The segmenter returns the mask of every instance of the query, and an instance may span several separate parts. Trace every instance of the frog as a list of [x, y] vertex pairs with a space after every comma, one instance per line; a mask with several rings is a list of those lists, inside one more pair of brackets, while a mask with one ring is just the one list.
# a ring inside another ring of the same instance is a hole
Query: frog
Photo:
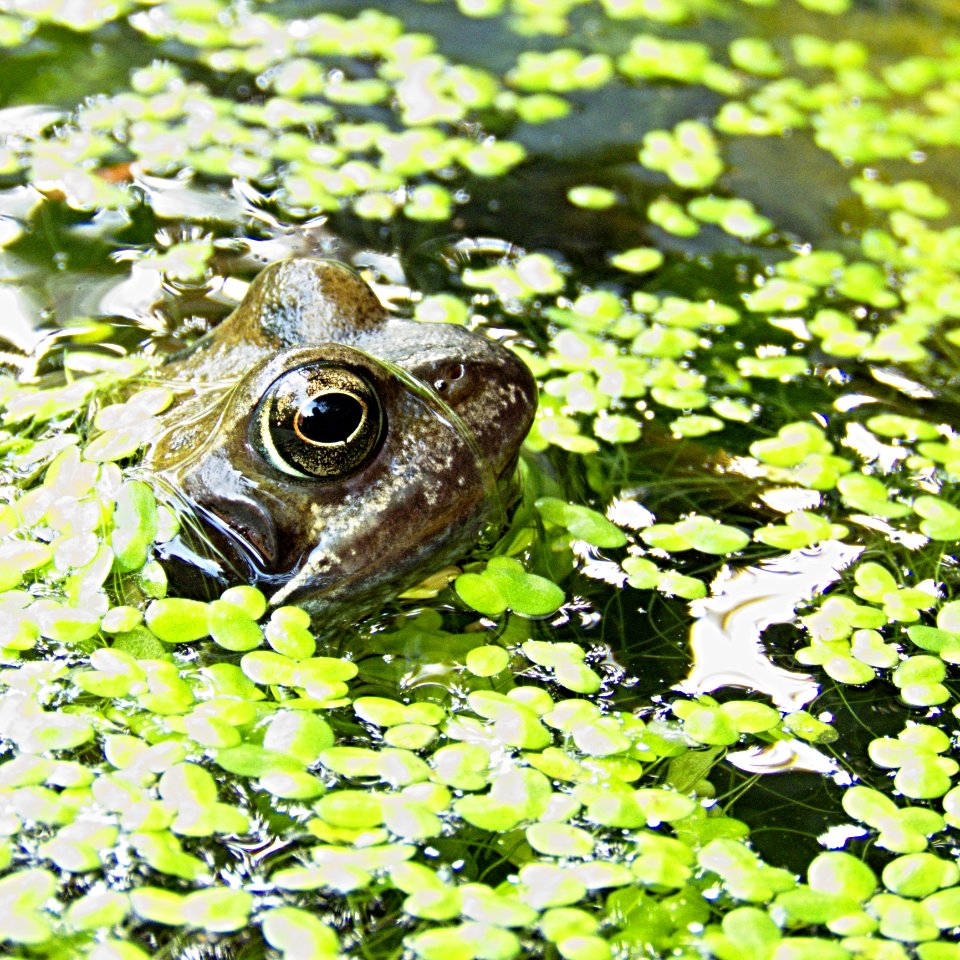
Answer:
[[518, 457], [537, 408], [537, 385], [525, 362], [505, 344], [459, 324], [419, 321], [387, 309], [368, 283], [352, 267], [328, 258], [297, 257], [269, 264], [252, 281], [237, 309], [182, 354], [168, 360], [157, 376], [176, 396], [145, 456], [142, 468], [183, 517], [180, 533], [161, 548], [161, 562], [184, 595], [209, 596], [214, 590], [243, 582], [261, 588], [272, 607], [294, 603], [318, 618], [382, 602], [463, 556], [488, 531], [500, 527], [518, 495]]

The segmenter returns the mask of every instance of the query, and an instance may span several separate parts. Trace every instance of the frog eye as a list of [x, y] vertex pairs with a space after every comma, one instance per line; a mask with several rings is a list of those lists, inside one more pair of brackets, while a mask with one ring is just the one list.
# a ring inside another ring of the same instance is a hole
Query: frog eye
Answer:
[[376, 393], [368, 381], [353, 370], [329, 364], [313, 363], [287, 371], [267, 388], [255, 412], [252, 432], [255, 445], [272, 466], [289, 475], [309, 479], [337, 479], [355, 473], [374, 452], [381, 433], [382, 412]]

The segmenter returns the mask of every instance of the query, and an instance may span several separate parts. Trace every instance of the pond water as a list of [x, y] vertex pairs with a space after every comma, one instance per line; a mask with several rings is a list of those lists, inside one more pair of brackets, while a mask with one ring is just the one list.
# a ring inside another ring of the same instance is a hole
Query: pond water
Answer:
[[[0, 611], [0, 949], [6, 957], [391, 958], [598, 960], [638, 957], [960, 959], [958, 728], [960, 641], [957, 373], [960, 344], [960, 9], [954, 3], [852, 4], [844, 0], [398, 0], [389, 4], [204, 0], [0, 0]], [[243, 586], [200, 602], [178, 596], [158, 558], [187, 523], [138, 463], [171, 399], [157, 367], [229, 315], [264, 264], [302, 254], [351, 262], [399, 315], [464, 324], [511, 346], [538, 377], [541, 406], [521, 458], [523, 493], [505, 528], [372, 615], [319, 621]]]

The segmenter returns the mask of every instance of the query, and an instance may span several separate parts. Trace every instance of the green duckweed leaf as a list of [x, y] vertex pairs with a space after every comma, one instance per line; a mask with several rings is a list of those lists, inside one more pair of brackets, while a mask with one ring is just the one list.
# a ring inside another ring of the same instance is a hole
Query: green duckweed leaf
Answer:
[[178, 926], [184, 924], [183, 902], [184, 898], [181, 894], [155, 887], [143, 886], [134, 891], [130, 895], [131, 908], [138, 916], [149, 921], [174, 926]]
[[213, 887], [208, 889], [195, 891], [184, 896], [181, 907], [181, 912], [185, 923], [193, 927], [213, 932], [227, 932], [243, 928], [247, 923], [253, 904], [253, 896], [245, 890], [223, 887]]
[[904, 897], [915, 898], [928, 897], [941, 888], [954, 886], [960, 878], [960, 869], [955, 862], [942, 859], [929, 852], [906, 855], [896, 858], [885, 866], [882, 875], [884, 886], [891, 892]]
[[762, 76], [777, 76], [782, 72], [784, 64], [774, 48], [770, 43], [759, 38], [743, 37], [732, 42], [729, 48], [730, 58], [734, 65], [747, 72]]
[[921, 852], [927, 847], [927, 838], [943, 830], [945, 825], [942, 817], [933, 810], [917, 807], [898, 808], [888, 797], [871, 788], [855, 786], [844, 791], [841, 804], [849, 815], [870, 825], [879, 831], [878, 845], [898, 853], [910, 853]]
[[110, 608], [101, 621], [101, 628], [105, 633], [114, 634], [125, 633], [135, 629], [143, 621], [143, 612], [133, 607], [123, 605]]
[[214, 762], [228, 772], [245, 777], [258, 778], [275, 773], [302, 773], [303, 763], [296, 758], [275, 752], [258, 745], [245, 743], [235, 746], [217, 750], [214, 756]]
[[872, 895], [877, 885], [876, 876], [869, 866], [850, 854], [838, 850], [820, 854], [811, 861], [807, 871], [808, 882], [811, 888], [825, 894], [862, 902]]
[[148, 606], [145, 615], [145, 621], [148, 628], [163, 642], [173, 644], [194, 642], [209, 635], [208, 616], [208, 605], [198, 601], [175, 598], [153, 600]]
[[626, 543], [626, 537], [622, 531], [599, 513], [581, 505], [573, 504], [551, 497], [541, 497], [534, 503], [545, 522], [568, 529], [572, 536], [598, 547], [611, 548], [622, 546]]
[[434, 777], [443, 783], [460, 790], [480, 790], [488, 783], [487, 769], [490, 759], [489, 754], [482, 747], [468, 743], [455, 743], [441, 747], [431, 757], [434, 770]]
[[855, 472], [844, 475], [837, 480], [837, 488], [841, 495], [845, 504], [854, 509], [860, 510], [868, 514], [892, 519], [909, 515], [912, 509], [906, 504], [891, 501], [890, 492], [879, 478]]
[[491, 579], [475, 573], [464, 573], [459, 576], [455, 583], [456, 590], [461, 599], [472, 608], [490, 617], [497, 617], [507, 610], [507, 602], [495, 583]]
[[615, 444], [628, 444], [637, 441], [641, 434], [641, 426], [632, 417], [615, 415], [601, 416], [593, 422], [593, 431], [596, 436], [608, 443]]
[[383, 823], [383, 796], [378, 794], [372, 794], [357, 790], [340, 790], [333, 793], [329, 793], [320, 799], [315, 806], [316, 813], [327, 822], [335, 826], [362, 829], [378, 826]]
[[543, 936], [550, 942], [559, 942], [572, 937], [587, 937], [593, 935], [600, 923], [593, 915], [582, 909], [569, 907], [559, 907], [546, 910], [540, 917], [539, 924]]
[[336, 960], [340, 955], [340, 945], [336, 932], [311, 913], [298, 907], [272, 907], [261, 916], [260, 922], [265, 940], [285, 957], [293, 958], [307, 956], [321, 960]]
[[898, 438], [913, 442], [920, 440], [937, 440], [940, 435], [939, 431], [933, 423], [923, 420], [898, 414], [882, 414], [870, 418], [865, 422], [868, 429], [881, 436], [889, 438]]
[[960, 510], [941, 498], [929, 495], [923, 495], [914, 500], [914, 510], [921, 518], [920, 529], [927, 536], [934, 540], [953, 540], [960, 539]]
[[414, 318], [420, 322], [430, 322], [463, 324], [467, 322], [470, 312], [468, 305], [462, 300], [450, 294], [434, 294], [423, 298], [417, 305], [414, 311]]
[[939, 934], [939, 929], [933, 916], [922, 904], [890, 894], [879, 894], [870, 901], [871, 910], [876, 913], [880, 922], [880, 931], [883, 935], [892, 939], [909, 943], [913, 943], [936, 939]]
[[856, 659], [869, 666], [880, 668], [890, 668], [896, 666], [899, 660], [899, 648], [894, 644], [884, 643], [882, 635], [874, 630], [858, 630], [853, 633], [851, 640], [850, 652]]
[[645, 247], [637, 247], [626, 250], [614, 255], [610, 259], [610, 264], [614, 267], [629, 273], [647, 273], [657, 269], [664, 263], [664, 254], [655, 248]]
[[594, 851], [594, 840], [590, 833], [580, 828], [560, 823], [538, 823], [527, 828], [526, 837], [532, 848], [542, 854], [559, 857], [589, 857]]
[[816, 291], [812, 285], [797, 280], [775, 277], [766, 281], [757, 290], [741, 295], [749, 311], [763, 313], [796, 312], [804, 308]]
[[694, 219], [687, 215], [682, 206], [662, 196], [651, 203], [647, 210], [647, 215], [650, 221], [668, 233], [678, 236], [688, 237], [696, 235], [699, 231], [699, 226]]
[[568, 905], [579, 902], [586, 892], [586, 886], [573, 870], [546, 863], [530, 863], [520, 869], [521, 898], [530, 906], [537, 910]]
[[702, 867], [719, 875], [732, 895], [748, 902], [764, 902], [794, 887], [796, 881], [788, 871], [764, 865], [753, 852], [738, 842], [727, 839], [716, 839], [707, 843], [697, 856]]
[[521, 946], [519, 938], [509, 930], [505, 930], [485, 924], [466, 922], [456, 927], [438, 928], [416, 934], [407, 940], [415, 955], [423, 960], [511, 960], [520, 954]]
[[[516, 699], [491, 691], [476, 691], [468, 695], [467, 702], [471, 709], [480, 716], [493, 722], [492, 733], [500, 742], [525, 749], [543, 749], [552, 739], [548, 731], [543, 725], [533, 709]], [[455, 732], [448, 729], [448, 736]]]
[[480, 828], [497, 832], [508, 832], [525, 820], [536, 820], [545, 812], [552, 792], [549, 782], [543, 774], [533, 769], [517, 768], [493, 779], [489, 794], [465, 796], [453, 802], [453, 811], [468, 822]]
[[258, 786], [275, 797], [291, 800], [311, 800], [323, 794], [325, 790], [324, 784], [316, 777], [300, 771], [280, 770], [273, 770], [265, 773], [257, 779]]
[[922, 904], [932, 917], [935, 924], [942, 930], [953, 928], [960, 924], [960, 889], [953, 887], [949, 889], [940, 891], [924, 898]]
[[295, 681], [302, 679], [299, 675], [298, 664], [289, 658], [280, 654], [267, 651], [254, 651], [244, 655], [240, 662], [240, 668], [245, 676], [254, 683], [262, 686], [283, 685], [293, 685]]
[[207, 631], [217, 645], [234, 652], [244, 652], [255, 649], [263, 644], [264, 635], [260, 627], [246, 612], [241, 606], [224, 599], [211, 601], [206, 607], [207, 621]]
[[467, 669], [477, 677], [492, 677], [509, 667], [510, 659], [509, 653], [501, 647], [489, 645], [475, 648], [468, 653], [466, 659]]
[[740, 735], [731, 717], [724, 713], [717, 705], [704, 702], [678, 701], [672, 705], [672, 710], [683, 722], [683, 729], [688, 736], [701, 743], [712, 745], [729, 745], [737, 742]]
[[686, 120], [678, 124], [672, 131], [656, 130], [645, 135], [639, 157], [640, 162], [649, 169], [663, 172], [678, 186], [695, 189], [701, 189], [712, 185], [722, 172], [723, 164], [717, 143], [708, 127], [696, 120]]
[[461, 574], [455, 582], [457, 592], [466, 603], [487, 616], [497, 616], [505, 610], [510, 609], [525, 616], [538, 617], [546, 616], [556, 611], [564, 601], [563, 591], [557, 585], [542, 577], [526, 572], [518, 560], [507, 557], [494, 557], [488, 563], [486, 570], [481, 574]]
[[747, 241], [756, 239], [772, 230], [773, 222], [768, 218], [758, 213], [749, 201], [738, 198], [729, 199], [712, 196], [694, 198], [687, 206], [688, 212], [702, 222], [715, 224], [727, 233]]
[[[131, 835], [130, 841], [137, 854], [142, 857], [147, 864], [159, 872], [187, 880], [195, 880], [205, 872], [206, 868], [203, 861], [186, 853], [177, 838], [172, 833], [152, 832], [141, 832]], [[185, 921], [178, 905], [175, 912], [172, 905], [173, 901], [162, 900], [165, 910], [170, 910], [171, 920], [166, 920], [147, 915], [138, 905], [142, 902], [135, 895], [143, 890], [149, 894], [150, 888], [140, 888], [131, 893], [131, 903], [135, 912], [142, 916], [163, 923], [179, 924]], [[167, 894], [162, 889], [159, 894]]]
[[[252, 586], [241, 585], [229, 588], [221, 594], [220, 600], [238, 607], [248, 617], [252, 620], [259, 620], [267, 610], [267, 601], [262, 591]], [[272, 618], [287, 616], [294, 616], [298, 621], [307, 615], [297, 608], [281, 607], [274, 611]], [[307, 625], [310, 620], [307, 616]]]
[[832, 452], [833, 448], [820, 429], [812, 424], [802, 423], [793, 423], [781, 428], [775, 438], [757, 441], [750, 445], [750, 453], [762, 462], [783, 468], [797, 466], [810, 455], [818, 453], [828, 454]]
[[847, 527], [840, 524], [832, 523], [826, 518], [808, 511], [795, 511], [786, 515], [784, 524], [762, 526], [754, 531], [754, 540], [785, 550], [791, 550], [811, 546], [821, 541], [833, 539], [843, 539], [848, 533]]
[[297, 758], [307, 765], [314, 763], [322, 751], [332, 747], [334, 742], [334, 735], [328, 723], [314, 714], [302, 711], [279, 711], [271, 718], [264, 734], [263, 743], [264, 748], [289, 756]]
[[739, 950], [755, 953], [768, 950], [781, 939], [781, 932], [766, 911], [752, 907], [737, 907], [724, 916], [721, 924], [723, 932], [731, 943]]
[[94, 930], [103, 927], [113, 927], [123, 922], [131, 909], [127, 894], [114, 891], [91, 892], [72, 902], [65, 915], [67, 928], [75, 931]]
[[111, 543], [118, 568], [124, 572], [139, 569], [147, 560], [147, 551], [157, 534], [157, 504], [152, 490], [147, 484], [140, 481], [127, 481], [121, 487], [115, 500], [114, 527], [111, 537]]
[[614, 191], [601, 187], [590, 185], [582, 185], [571, 188], [567, 193], [567, 199], [575, 206], [587, 209], [601, 210], [610, 208], [617, 203], [617, 195]]
[[689, 415], [674, 419], [670, 424], [671, 431], [677, 436], [690, 438], [704, 436], [718, 431], [724, 428], [723, 421], [715, 417], [704, 415]]

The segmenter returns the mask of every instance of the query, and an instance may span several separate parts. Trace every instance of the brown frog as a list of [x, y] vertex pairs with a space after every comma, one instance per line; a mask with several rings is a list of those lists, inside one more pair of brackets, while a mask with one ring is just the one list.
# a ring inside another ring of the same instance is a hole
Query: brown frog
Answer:
[[257, 276], [239, 307], [186, 355], [163, 368], [166, 383], [190, 391], [167, 415], [146, 460], [146, 469], [187, 503], [202, 526], [202, 536], [183, 534], [168, 546], [167, 564], [196, 583], [257, 583], [275, 604], [301, 603], [313, 612], [325, 612], [386, 596], [461, 554], [516, 494], [515, 474], [519, 447], [530, 427], [536, 407], [536, 384], [523, 362], [502, 345], [457, 325], [422, 323], [388, 314], [368, 285], [348, 267], [333, 261], [303, 258], [274, 263]]

